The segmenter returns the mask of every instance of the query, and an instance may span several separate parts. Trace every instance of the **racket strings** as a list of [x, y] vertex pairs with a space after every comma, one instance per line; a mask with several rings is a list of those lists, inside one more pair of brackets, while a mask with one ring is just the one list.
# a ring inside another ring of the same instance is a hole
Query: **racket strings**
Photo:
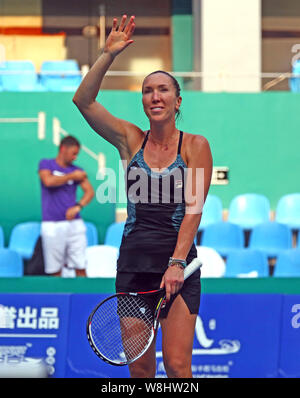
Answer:
[[108, 359], [117, 363], [130, 362], [143, 353], [148, 346], [149, 342], [152, 338], [153, 330], [153, 313], [145, 301], [138, 296], [124, 295], [120, 295], [112, 298], [103, 303], [94, 314], [90, 327], [94, 342], [94, 344], [100, 353]]

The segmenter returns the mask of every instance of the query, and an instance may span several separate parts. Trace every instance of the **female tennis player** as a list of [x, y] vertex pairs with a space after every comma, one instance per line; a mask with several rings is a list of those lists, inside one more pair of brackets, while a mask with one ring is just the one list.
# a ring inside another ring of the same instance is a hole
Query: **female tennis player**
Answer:
[[[168, 377], [192, 377], [191, 364], [195, 325], [200, 303], [200, 271], [197, 271], [184, 282], [182, 269], [198, 255], [193, 241], [201, 219], [202, 208], [209, 189], [212, 171], [212, 157], [208, 142], [202, 135], [195, 135], [179, 131], [176, 127], [176, 119], [182, 100], [178, 83], [172, 75], [162, 71], [156, 71], [145, 77], [142, 88], [142, 100], [144, 111], [149, 120], [149, 131], [143, 131], [131, 122], [115, 117], [96, 100], [103, 78], [114, 60], [120, 53], [133, 43], [132, 37], [135, 26], [135, 16], [128, 19], [124, 14], [119, 25], [117, 19], [113, 19], [112, 29], [102, 53], [85, 77], [74, 96], [73, 101], [93, 129], [116, 148], [125, 164], [128, 205], [128, 213], [123, 235], [117, 267], [116, 288], [117, 292], [147, 291], [164, 287], [166, 291], [167, 305], [162, 311], [160, 317], [164, 366]], [[129, 365], [130, 377], [154, 377], [156, 371], [155, 340], [149, 350], [140, 358]]]

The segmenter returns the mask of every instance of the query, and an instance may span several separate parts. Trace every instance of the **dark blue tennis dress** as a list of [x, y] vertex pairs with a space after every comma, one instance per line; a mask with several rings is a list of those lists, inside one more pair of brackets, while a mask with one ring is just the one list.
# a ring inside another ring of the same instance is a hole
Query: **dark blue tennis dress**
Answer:
[[[147, 133], [141, 148], [135, 155], [128, 166], [126, 174], [126, 189], [128, 201], [127, 209], [128, 215], [123, 234], [117, 266], [116, 292], [133, 292], [154, 290], [159, 288], [162, 277], [167, 268], [169, 259], [172, 255], [177, 242], [178, 232], [185, 214], [185, 202], [184, 197], [185, 177], [187, 166], [181, 156], [181, 149], [183, 133], [180, 131], [178, 147], [176, 160], [161, 172], [152, 171], [144, 160], [144, 150], [150, 132]], [[175, 298], [180, 294], [184, 300], [191, 314], [199, 314], [201, 285], [200, 280], [200, 269], [186, 280], [180, 291], [172, 297], [160, 314], [160, 318], [165, 318]], [[197, 251], [194, 243], [193, 243], [186, 259], [188, 263], [197, 256]]]
[[[141, 148], [132, 159], [128, 166], [126, 174], [127, 207], [128, 215], [124, 230], [118, 262], [118, 271], [124, 272], [143, 272], [164, 273], [170, 256], [172, 256], [177, 240], [178, 232], [185, 214], [185, 202], [184, 198], [185, 176], [188, 168], [180, 154], [183, 134], [180, 130], [176, 161], [159, 173], [150, 169], [144, 159], [144, 150], [149, 134], [148, 130]], [[187, 257], [188, 263], [197, 256], [196, 246], [193, 244]]]
[[[141, 148], [135, 155], [128, 166], [126, 174], [126, 189], [128, 201], [127, 209], [128, 215], [123, 234], [117, 266], [116, 292], [133, 292], [154, 290], [159, 288], [162, 277], [167, 268], [169, 259], [172, 255], [177, 242], [178, 232], [185, 214], [185, 202], [184, 198], [185, 176], [188, 168], [180, 154], [183, 134], [180, 130], [178, 147], [176, 160], [161, 172], [152, 171], [144, 160], [144, 149], [148, 139], [149, 133], [148, 131]], [[200, 293], [201, 289], [200, 278], [200, 270], [198, 270], [185, 281], [183, 286], [179, 292], [173, 296], [166, 306], [161, 312], [160, 317], [165, 318], [173, 302], [177, 295], [181, 295], [192, 314], [198, 314], [200, 303]], [[186, 259], [188, 263], [197, 256], [197, 251], [194, 243], [193, 243]]]

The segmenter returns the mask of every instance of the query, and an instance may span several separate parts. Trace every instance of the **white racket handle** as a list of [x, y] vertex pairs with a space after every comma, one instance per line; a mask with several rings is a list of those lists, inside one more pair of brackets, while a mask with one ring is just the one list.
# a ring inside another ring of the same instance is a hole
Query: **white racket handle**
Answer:
[[200, 268], [202, 264], [199, 258], [194, 258], [186, 267], [184, 270], [184, 280], [185, 280], [198, 269]]

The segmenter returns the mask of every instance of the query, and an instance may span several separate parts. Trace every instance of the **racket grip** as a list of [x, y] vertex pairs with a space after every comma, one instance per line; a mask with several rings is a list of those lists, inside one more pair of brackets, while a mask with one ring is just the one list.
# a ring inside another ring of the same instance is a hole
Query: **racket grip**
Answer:
[[184, 270], [184, 280], [185, 280], [198, 269], [200, 268], [202, 264], [199, 258], [194, 258], [187, 266]]

